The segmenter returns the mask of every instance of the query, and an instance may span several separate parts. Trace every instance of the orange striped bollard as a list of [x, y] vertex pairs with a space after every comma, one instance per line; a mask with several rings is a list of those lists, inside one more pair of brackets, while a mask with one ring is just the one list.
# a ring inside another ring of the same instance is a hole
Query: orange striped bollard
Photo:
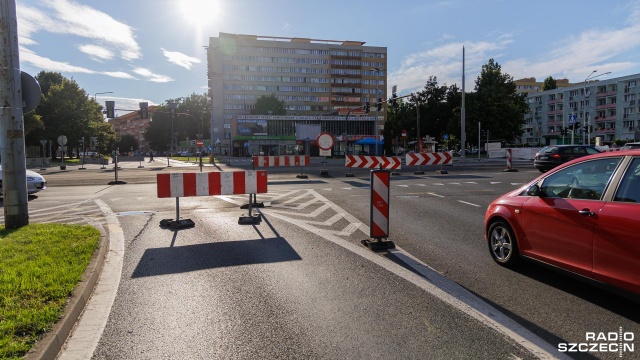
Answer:
[[517, 172], [518, 170], [512, 168], [512, 153], [510, 148], [508, 148], [506, 153], [507, 165], [506, 169], [503, 170], [503, 172]]
[[390, 172], [387, 170], [372, 170], [371, 175], [370, 217], [370, 238], [375, 240], [362, 240], [362, 244], [375, 251], [395, 248], [394, 242], [382, 240], [388, 238], [389, 234], [389, 203], [390, 195], [389, 191], [390, 177]]

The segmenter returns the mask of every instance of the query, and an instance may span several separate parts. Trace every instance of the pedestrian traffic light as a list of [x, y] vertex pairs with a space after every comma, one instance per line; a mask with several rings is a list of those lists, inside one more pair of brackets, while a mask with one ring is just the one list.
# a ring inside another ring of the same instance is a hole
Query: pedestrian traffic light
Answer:
[[381, 111], [382, 105], [382, 98], [378, 98], [377, 101], [377, 106], [376, 104], [377, 108], [377, 111]]
[[115, 101], [105, 101], [106, 115], [107, 118], [114, 118], [115, 116]]
[[367, 115], [370, 111], [370, 103], [367, 101], [364, 106], [363, 108], [366, 114], [367, 112]]
[[562, 128], [560, 129], [560, 133], [563, 137], [566, 133], [566, 132], [564, 128]]

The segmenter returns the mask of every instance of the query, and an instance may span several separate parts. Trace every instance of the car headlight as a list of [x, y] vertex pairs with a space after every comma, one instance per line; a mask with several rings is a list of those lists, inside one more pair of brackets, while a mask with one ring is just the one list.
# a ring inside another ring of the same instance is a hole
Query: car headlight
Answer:
[[27, 180], [30, 181], [42, 181], [42, 178], [38, 177], [27, 177]]

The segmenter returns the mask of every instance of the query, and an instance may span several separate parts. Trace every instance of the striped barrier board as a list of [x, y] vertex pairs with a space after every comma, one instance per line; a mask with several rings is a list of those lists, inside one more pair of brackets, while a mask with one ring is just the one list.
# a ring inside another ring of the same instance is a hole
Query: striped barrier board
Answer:
[[446, 152], [440, 153], [411, 153], [406, 155], [406, 166], [417, 165], [449, 165], [452, 161], [452, 157], [450, 153]]
[[345, 167], [368, 168], [375, 168], [379, 167], [383, 169], [401, 169], [401, 159], [397, 157], [372, 156], [358, 155], [347, 155], [345, 158]]
[[219, 172], [197, 173], [179, 173], [157, 174], [157, 198], [178, 197], [203, 196], [267, 193], [267, 172], [264, 170], [253, 170], [251, 171]]
[[310, 155], [286, 155], [284, 156], [253, 156], [253, 163], [255, 167], [276, 167], [299, 166], [310, 166]]
[[362, 244], [375, 251], [395, 248], [393, 241], [383, 240], [389, 237], [389, 233], [390, 193], [390, 172], [387, 170], [371, 170], [371, 177], [370, 212], [370, 238], [375, 240], [374, 241], [367, 239], [362, 241]]

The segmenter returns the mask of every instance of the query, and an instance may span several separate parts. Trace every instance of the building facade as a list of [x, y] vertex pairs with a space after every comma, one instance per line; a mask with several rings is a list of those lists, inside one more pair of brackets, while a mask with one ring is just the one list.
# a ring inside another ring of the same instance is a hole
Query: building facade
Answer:
[[[212, 101], [211, 138], [218, 139], [226, 146], [231, 146], [232, 124], [237, 115], [250, 115], [258, 97], [274, 95], [284, 102], [288, 116], [319, 116], [337, 113], [341, 110], [361, 107], [368, 101], [371, 105], [371, 117], [376, 115], [376, 98], [387, 99], [387, 47], [364, 46], [365, 42], [310, 39], [220, 33], [218, 37], [211, 37], [207, 51], [208, 57], [208, 84]], [[383, 129], [385, 117], [385, 105], [378, 113], [378, 128]]]
[[[540, 92], [544, 90], [543, 89], [544, 82], [538, 82], [535, 77], [525, 78], [513, 81], [516, 86], [516, 93], [523, 93], [527, 94]], [[575, 85], [570, 83], [568, 79], [555, 79], [556, 81], [557, 88], [570, 86]]]
[[118, 117], [108, 119], [109, 125], [110, 123], [116, 136], [120, 138], [125, 135], [132, 135], [138, 142], [140, 149], [133, 149], [136, 150], [149, 150], [149, 146], [144, 138], [144, 134], [152, 118], [154, 112], [158, 106], [148, 106], [148, 116], [144, 119], [138, 111], [133, 111]]
[[[638, 102], [640, 90], [640, 73], [606, 80], [598, 80], [531, 94], [528, 95], [529, 111], [525, 116], [524, 134], [521, 139], [521, 143], [549, 145], [560, 144], [570, 144], [573, 136], [573, 143], [596, 144], [597, 140], [605, 144], [611, 144], [615, 139], [626, 140], [640, 140], [640, 106]], [[567, 131], [563, 136], [563, 130]]]

